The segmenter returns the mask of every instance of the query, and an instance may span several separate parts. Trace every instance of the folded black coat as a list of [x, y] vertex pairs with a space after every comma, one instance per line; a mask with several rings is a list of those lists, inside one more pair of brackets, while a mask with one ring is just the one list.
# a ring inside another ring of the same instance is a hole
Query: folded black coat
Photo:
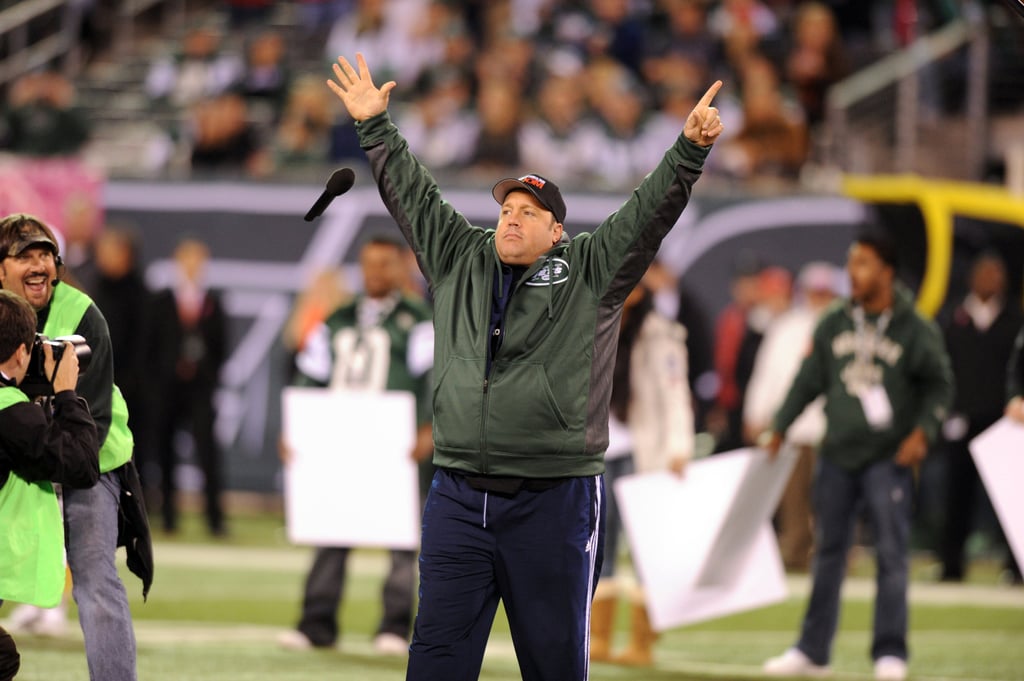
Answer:
[[119, 523], [117, 545], [126, 547], [127, 566], [131, 572], [141, 579], [143, 586], [142, 594], [145, 601], [153, 581], [154, 571], [154, 563], [151, 536], [147, 512], [142, 490], [142, 486], [134, 462], [130, 461], [118, 470], [121, 481], [121, 492], [119, 506]]

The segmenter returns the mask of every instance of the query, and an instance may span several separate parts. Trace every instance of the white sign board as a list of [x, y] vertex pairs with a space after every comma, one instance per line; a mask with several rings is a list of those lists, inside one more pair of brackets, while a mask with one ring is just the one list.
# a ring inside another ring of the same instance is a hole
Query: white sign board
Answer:
[[785, 574], [770, 521], [795, 463], [796, 452], [785, 448], [773, 463], [762, 450], [742, 449], [695, 461], [688, 466], [684, 478], [665, 472], [623, 477], [614, 485], [634, 564], [643, 587], [648, 611], [653, 627], [660, 631], [778, 602], [787, 598]]
[[969, 447], [979, 473], [1018, 565], [1024, 565], [1024, 497], [1021, 493], [1021, 484], [1024, 479], [1024, 425], [1004, 417], [972, 440]]
[[284, 479], [286, 527], [289, 540], [295, 543], [322, 546], [367, 546], [414, 550], [419, 544], [421, 518], [417, 466], [411, 457], [416, 428], [414, 395], [406, 392], [369, 392], [289, 387], [282, 392], [283, 445], [290, 451]]

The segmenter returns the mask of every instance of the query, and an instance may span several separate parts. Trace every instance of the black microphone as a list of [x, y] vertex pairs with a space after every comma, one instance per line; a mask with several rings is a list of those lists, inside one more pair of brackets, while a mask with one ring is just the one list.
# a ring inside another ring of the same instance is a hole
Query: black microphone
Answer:
[[339, 196], [351, 189], [354, 184], [354, 171], [349, 168], [343, 168], [333, 172], [326, 184], [326, 187], [324, 191], [306, 214], [304, 218], [305, 221], [311, 221], [322, 214], [335, 197]]

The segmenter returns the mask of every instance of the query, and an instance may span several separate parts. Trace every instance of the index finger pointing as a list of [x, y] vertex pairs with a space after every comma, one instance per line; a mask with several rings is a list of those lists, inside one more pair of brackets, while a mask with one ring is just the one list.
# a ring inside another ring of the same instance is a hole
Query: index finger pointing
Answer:
[[709, 106], [713, 99], [721, 88], [723, 84], [722, 80], [717, 80], [706, 92], [699, 101], [697, 105], [698, 108], [705, 108]]

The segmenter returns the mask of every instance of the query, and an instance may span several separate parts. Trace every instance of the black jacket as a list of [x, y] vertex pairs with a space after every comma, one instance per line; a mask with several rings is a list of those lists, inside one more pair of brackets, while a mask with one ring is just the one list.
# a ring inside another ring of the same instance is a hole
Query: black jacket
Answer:
[[52, 418], [47, 409], [33, 402], [17, 402], [0, 411], [0, 488], [5, 484], [11, 471], [28, 481], [51, 481], [78, 488], [89, 488], [99, 479], [98, 444], [96, 428], [85, 401], [70, 390], [61, 392], [52, 398], [53, 412]]

